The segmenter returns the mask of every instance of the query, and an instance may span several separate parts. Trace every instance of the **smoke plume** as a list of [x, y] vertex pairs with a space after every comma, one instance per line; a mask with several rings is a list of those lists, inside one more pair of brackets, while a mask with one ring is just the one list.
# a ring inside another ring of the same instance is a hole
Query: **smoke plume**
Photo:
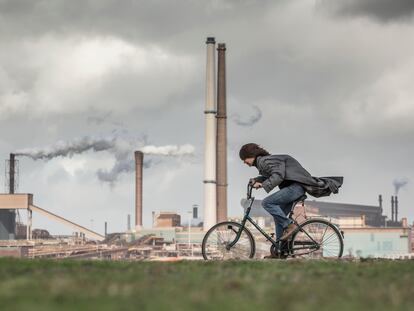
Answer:
[[253, 105], [252, 107], [254, 110], [254, 115], [252, 115], [249, 117], [245, 119], [244, 119], [238, 114], [233, 114], [232, 119], [237, 125], [242, 126], [246, 126], [248, 127], [253, 125], [259, 121], [262, 117], [262, 112], [258, 106]]
[[[112, 153], [115, 159], [115, 165], [109, 170], [100, 169], [96, 172], [98, 179], [104, 182], [108, 182], [112, 184], [118, 180], [119, 174], [133, 172], [135, 168], [133, 155], [133, 151], [140, 150], [145, 154], [150, 155], [155, 155], [167, 157], [175, 157], [190, 156], [194, 154], [195, 148], [191, 145], [187, 144], [179, 146], [175, 145], [158, 146], [150, 145], [146, 145], [147, 138], [138, 139], [131, 139], [118, 136], [116, 132], [114, 135], [106, 138], [90, 137], [85, 137], [73, 140], [68, 142], [60, 141], [53, 145], [43, 148], [22, 149], [15, 152], [16, 156], [23, 156], [28, 157], [34, 160], [43, 160], [48, 161], [54, 158], [61, 157], [71, 157], [77, 154], [81, 154], [88, 151], [99, 152], [106, 151]], [[152, 158], [148, 159], [144, 158], [144, 169], [161, 162], [161, 159], [155, 160]]]
[[395, 195], [397, 196], [400, 189], [407, 185], [409, 181], [408, 180], [407, 178], [402, 178], [400, 179], [394, 179], [393, 183], [395, 190]]
[[[99, 180], [113, 184], [121, 173], [127, 173], [135, 171], [135, 164], [133, 156], [133, 149], [123, 149], [122, 151], [118, 151], [115, 155], [116, 162], [114, 166], [109, 170], [99, 170], [97, 173]], [[148, 155], [171, 156], [177, 157], [193, 155], [195, 150], [193, 146], [187, 144], [181, 146], [169, 145], [156, 147], [158, 146], [149, 145], [138, 149]], [[148, 168], [151, 166], [160, 162], [160, 160], [157, 161], [152, 158], [149, 159], [145, 157], [144, 158], [143, 168]]]
[[187, 144], [180, 146], [170, 145], [159, 147], [150, 145], [148, 146], [144, 146], [144, 147], [140, 149], [144, 154], [154, 155], [173, 156], [180, 156], [194, 154], [195, 148], [191, 145]]
[[16, 151], [15, 154], [17, 156], [25, 156], [33, 159], [34, 160], [50, 160], [57, 157], [71, 157], [76, 154], [80, 154], [90, 150], [97, 152], [108, 150], [114, 148], [116, 144], [116, 138], [105, 138], [101, 139], [88, 137], [84, 137], [82, 138], [71, 141], [72, 142], [58, 141], [55, 145], [42, 148], [38, 148], [24, 149]]

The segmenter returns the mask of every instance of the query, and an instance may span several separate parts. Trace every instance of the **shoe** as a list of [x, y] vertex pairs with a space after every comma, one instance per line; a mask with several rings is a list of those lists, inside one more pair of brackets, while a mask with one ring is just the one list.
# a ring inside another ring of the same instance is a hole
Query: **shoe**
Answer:
[[291, 236], [295, 231], [298, 227], [296, 224], [292, 223], [290, 224], [289, 224], [287, 228], [285, 230], [281, 238], [281, 240], [285, 240]]

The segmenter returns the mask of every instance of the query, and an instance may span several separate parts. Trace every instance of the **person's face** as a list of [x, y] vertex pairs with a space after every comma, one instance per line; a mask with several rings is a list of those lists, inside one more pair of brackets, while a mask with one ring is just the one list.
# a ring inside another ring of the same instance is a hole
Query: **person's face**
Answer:
[[243, 160], [244, 163], [250, 167], [253, 165], [255, 158], [253, 157], [249, 158], [247, 158]]

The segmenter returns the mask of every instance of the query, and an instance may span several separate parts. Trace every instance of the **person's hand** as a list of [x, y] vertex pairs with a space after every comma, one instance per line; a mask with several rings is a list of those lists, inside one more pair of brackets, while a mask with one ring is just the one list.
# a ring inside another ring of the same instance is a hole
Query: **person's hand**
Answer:
[[257, 189], [262, 188], [262, 183], [258, 182], [256, 182], [253, 184], [253, 188]]

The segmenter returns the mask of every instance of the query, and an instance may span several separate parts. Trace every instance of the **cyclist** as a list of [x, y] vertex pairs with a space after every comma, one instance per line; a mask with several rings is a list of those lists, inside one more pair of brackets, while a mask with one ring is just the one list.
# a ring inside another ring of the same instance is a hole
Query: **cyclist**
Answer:
[[256, 143], [249, 143], [242, 146], [240, 150], [239, 155], [242, 161], [249, 166], [254, 166], [258, 169], [260, 176], [251, 179], [254, 189], [262, 188], [268, 193], [278, 186], [280, 190], [266, 197], [262, 202], [262, 206], [274, 218], [276, 235], [276, 239], [287, 240], [298, 227], [286, 216], [290, 211], [293, 202], [305, 194], [306, 192], [316, 197], [327, 196], [333, 193], [337, 193], [339, 188], [343, 182], [343, 177], [312, 177], [310, 173], [305, 169], [301, 165], [297, 160], [288, 155], [272, 155]]

